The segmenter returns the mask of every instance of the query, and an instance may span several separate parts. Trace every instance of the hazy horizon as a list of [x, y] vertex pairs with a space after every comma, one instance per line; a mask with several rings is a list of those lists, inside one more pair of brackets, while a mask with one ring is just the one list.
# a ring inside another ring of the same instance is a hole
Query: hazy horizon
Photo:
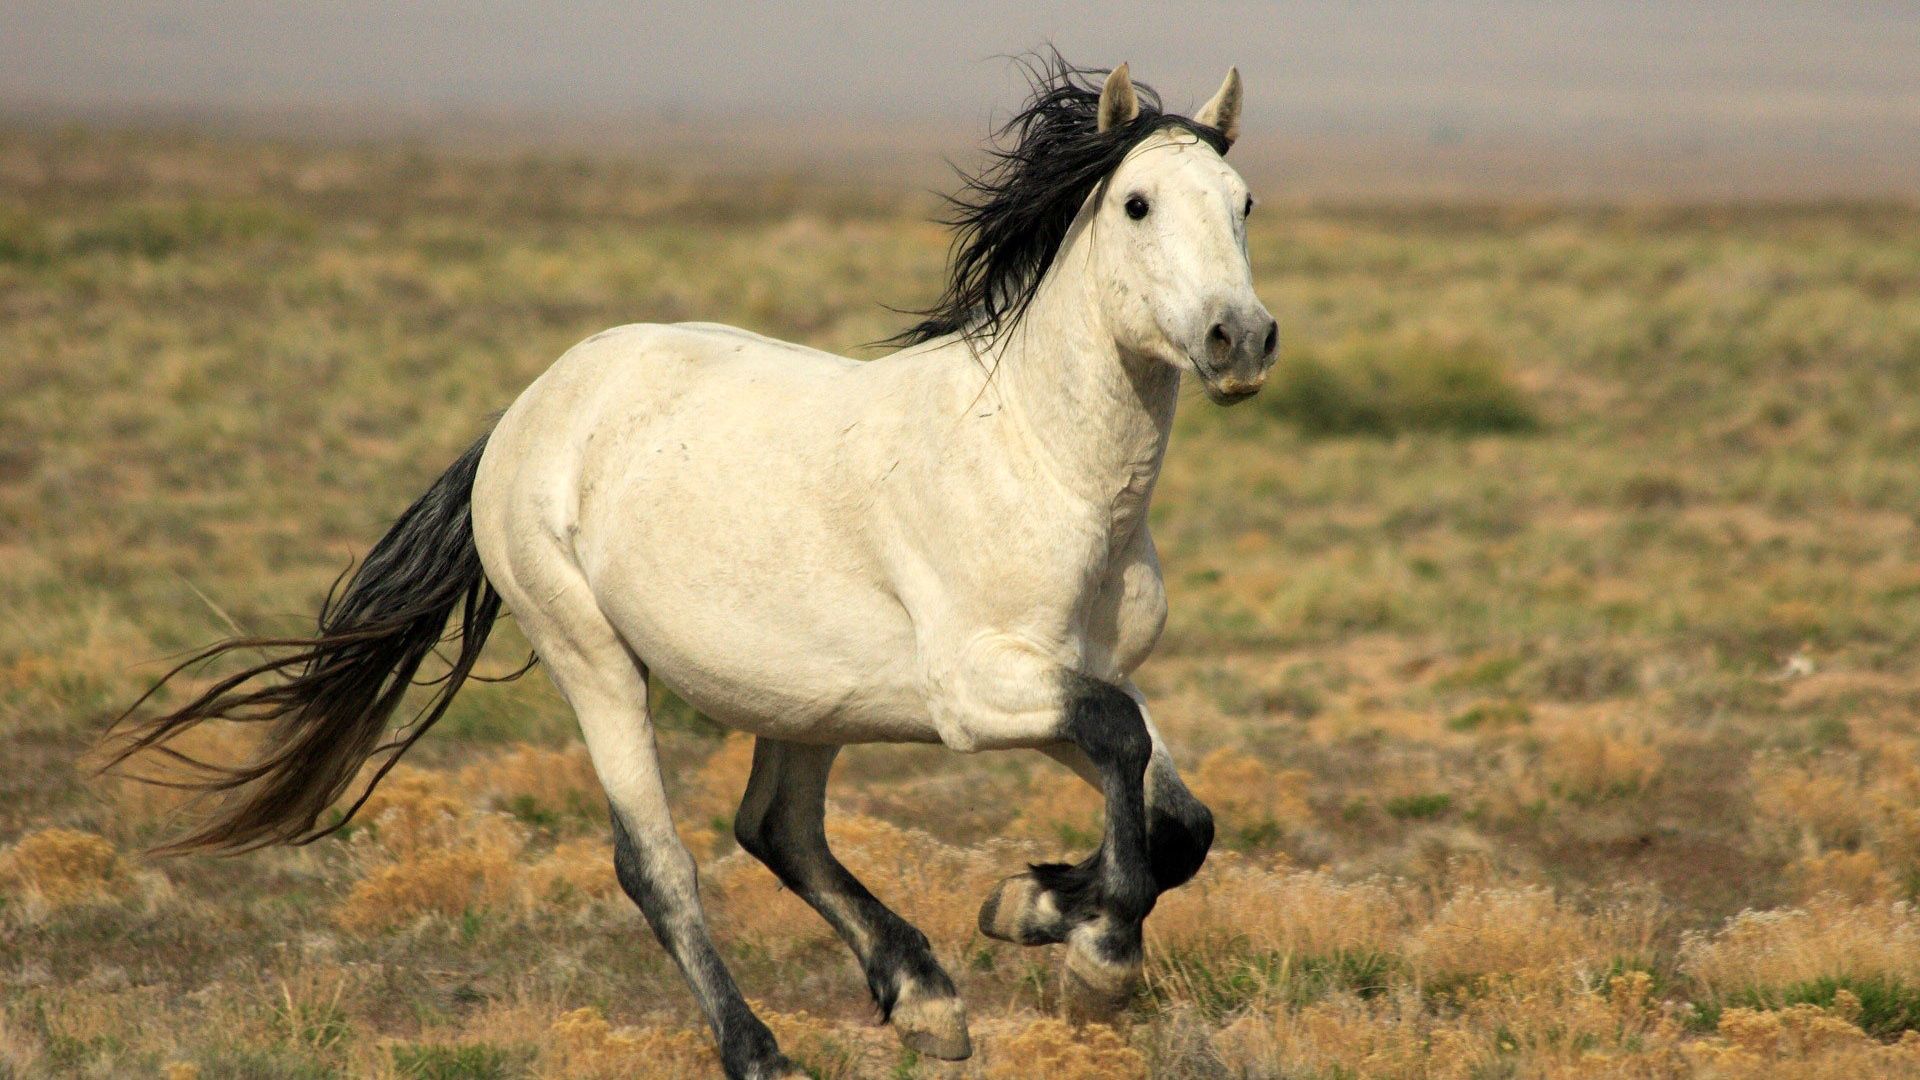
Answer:
[[1051, 42], [1077, 63], [1104, 66], [1126, 59], [1179, 110], [1206, 99], [1230, 63], [1247, 77], [1248, 160], [1313, 176], [1332, 160], [1371, 163], [1349, 183], [1471, 186], [1495, 172], [1524, 178], [1522, 190], [1691, 189], [1912, 194], [1920, 180], [1920, 18], [1898, 4], [1636, 4], [1491, 0], [1396, 5], [1315, 3], [1020, 4], [1007, 0], [898, 6], [860, 0], [755, 3], [725, 14], [681, 1], [638, 6], [591, 0], [559, 10], [517, 0], [460, 6], [436, 0], [395, 9], [365, 2], [261, 8], [224, 0], [151, 0], [122, 4], [17, 0], [0, 13], [0, 113], [35, 118], [241, 122], [290, 132], [370, 130], [436, 135], [484, 132], [619, 152], [661, 137], [735, 154], [905, 156], [962, 150], [1020, 98], [1020, 74], [1007, 57]]

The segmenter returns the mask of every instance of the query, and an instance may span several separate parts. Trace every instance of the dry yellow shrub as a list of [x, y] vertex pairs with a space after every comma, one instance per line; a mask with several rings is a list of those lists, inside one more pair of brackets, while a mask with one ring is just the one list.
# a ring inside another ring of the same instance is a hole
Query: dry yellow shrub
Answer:
[[[352, 888], [335, 913], [343, 928], [363, 933], [400, 926], [427, 915], [455, 917], [475, 908], [505, 909], [523, 903], [519, 856], [525, 840], [509, 820], [496, 815], [449, 816], [437, 807], [431, 795], [418, 800], [391, 804], [377, 819], [378, 841], [358, 847], [371, 869]], [[427, 817], [423, 807], [441, 816]], [[397, 850], [386, 845], [397, 841]]]
[[200, 1080], [202, 1074], [199, 1066], [193, 1063], [180, 1061], [173, 1061], [163, 1066], [163, 1074], [164, 1080]]
[[1565, 797], [1590, 798], [1642, 792], [1655, 782], [1665, 767], [1664, 755], [1648, 735], [1634, 736], [1577, 725], [1566, 725], [1544, 741], [1543, 767], [1547, 778], [1557, 792]]
[[133, 886], [131, 872], [112, 843], [97, 834], [62, 828], [52, 828], [28, 834], [0, 855], [0, 886], [30, 901], [52, 908], [114, 900], [126, 895]]
[[1451, 1079], [1493, 1074], [1587, 1080], [1618, 1077], [1675, 1077], [1685, 1074], [1681, 1027], [1650, 999], [1651, 976], [1637, 972], [1611, 979], [1603, 992], [1590, 992], [1572, 978], [1504, 985], [1465, 1002], [1458, 1013], [1435, 1012], [1410, 987], [1368, 1000], [1343, 993], [1295, 1010], [1284, 1006], [1236, 1020], [1216, 1037], [1216, 1045], [1229, 1068], [1251, 1075], [1341, 1075]]
[[610, 843], [603, 837], [571, 839], [561, 843], [526, 870], [531, 899], [537, 903], [561, 903], [609, 899], [618, 893], [618, 882], [613, 870]]
[[988, 1080], [1027, 1080], [1041, 1076], [1050, 1080], [1146, 1080], [1147, 1060], [1111, 1027], [1094, 1023], [1078, 1030], [1057, 1018], [1040, 1018], [992, 1046], [986, 1074]]
[[1424, 980], [1474, 978], [1498, 975], [1527, 975], [1559, 970], [1572, 962], [1589, 961], [1598, 966], [1608, 961], [1610, 949], [1597, 937], [1595, 925], [1559, 901], [1549, 890], [1540, 887], [1488, 888], [1470, 886], [1458, 891], [1409, 939], [1407, 953]]
[[1213, 810], [1218, 824], [1227, 834], [1242, 834], [1264, 827], [1294, 828], [1310, 823], [1312, 814], [1303, 794], [1312, 776], [1303, 770], [1274, 770], [1247, 754], [1224, 747], [1207, 754], [1196, 767], [1189, 782], [1193, 793]]
[[1000, 878], [1025, 868], [1022, 856], [1031, 852], [1006, 843], [991, 843], [970, 848], [951, 846], [926, 833], [865, 815], [836, 813], [830, 809], [826, 824], [830, 846], [849, 870], [879, 896], [930, 936], [938, 947], [958, 948], [976, 933], [979, 906]]
[[1899, 738], [1886, 740], [1875, 748], [1872, 755], [1872, 778], [1866, 794], [1871, 813], [1871, 844], [1888, 865], [1909, 865], [1920, 861], [1920, 741]]
[[493, 809], [561, 816], [584, 816], [604, 813], [605, 799], [585, 747], [577, 743], [558, 750], [522, 745], [463, 768], [458, 775], [460, 789], [480, 805]]
[[1523, 1075], [1586, 1080], [1627, 1076], [1667, 1077], [1684, 1074], [1683, 1027], [1651, 994], [1653, 977], [1642, 970], [1610, 978], [1602, 993], [1588, 990], [1583, 979], [1573, 976], [1527, 984], [1505, 983], [1466, 1002], [1461, 1014], [1449, 1024], [1485, 1072], [1500, 1072], [1504, 1059], [1519, 1059]]
[[1908, 1032], [1892, 1046], [1874, 1041], [1855, 1024], [1861, 1010], [1858, 999], [1842, 989], [1830, 1009], [1802, 1003], [1772, 1012], [1730, 1007], [1721, 1016], [1717, 1038], [1695, 1041], [1683, 1049], [1698, 1074], [1729, 1080], [1756, 1080], [1791, 1077], [1797, 1080], [1850, 1080], [1857, 1077], [1920, 1077], [1920, 1033]]
[[1833, 1011], [1805, 1003], [1774, 1011], [1733, 1008], [1724, 1010], [1717, 1030], [1730, 1044], [1763, 1056], [1779, 1058], [1803, 1058], [1834, 1047], [1866, 1042], [1869, 1036], [1843, 1015], [1848, 1011], [1858, 1015], [1859, 1003], [1848, 991], [1838, 991]]
[[1858, 845], [1867, 835], [1866, 805], [1860, 798], [1860, 780], [1856, 767], [1849, 769], [1837, 758], [1825, 758], [1801, 765], [1770, 757], [1757, 758], [1751, 769], [1754, 808], [1763, 823], [1772, 826], [1778, 838], [1801, 850], [1817, 852], [1822, 849]]
[[1832, 893], [1852, 902], [1867, 902], [1890, 899], [1897, 891], [1897, 884], [1871, 850], [1831, 851], [1802, 857], [1789, 866], [1788, 871], [1794, 880], [1798, 896], [1808, 900], [1823, 893]]
[[625, 1080], [632, 1077], [645, 1077], [651, 1080], [703, 1080], [716, 1072], [717, 1061], [709, 1040], [693, 1029], [662, 1030], [657, 1028], [614, 1030], [595, 1008], [582, 1008], [563, 1015], [552, 1024], [540, 1054], [540, 1075], [555, 1080]]
[[1150, 940], [1159, 948], [1189, 949], [1226, 944], [1262, 952], [1320, 955], [1341, 951], [1389, 952], [1397, 949], [1406, 915], [1402, 901], [1379, 879], [1346, 884], [1321, 871], [1268, 870], [1227, 852], [1211, 857], [1192, 883], [1163, 895], [1146, 925]]
[[1910, 984], [1920, 982], [1920, 919], [1911, 905], [1905, 902], [1856, 904], [1830, 894], [1817, 897], [1798, 909], [1741, 912], [1714, 934], [1690, 934], [1681, 946], [1682, 969], [1715, 994], [1733, 994], [1750, 988], [1786, 986], [1827, 977], [1896, 977]]
[[1370, 1077], [1415, 1076], [1447, 1080], [1470, 1075], [1471, 1063], [1452, 1032], [1434, 1032], [1417, 1007], [1393, 999], [1373, 1005], [1351, 995], [1339, 994], [1296, 1010], [1283, 1007], [1266, 1014], [1256, 1013], [1238, 1019], [1215, 1036], [1223, 1061], [1234, 1074], [1273, 1076], [1344, 1074]]
[[[601, 837], [569, 839], [537, 859], [528, 854], [526, 830], [505, 814], [475, 810], [455, 793], [471, 777], [463, 771], [460, 781], [445, 773], [401, 766], [380, 785], [361, 813], [367, 826], [351, 841], [363, 874], [336, 910], [337, 922], [346, 929], [365, 933], [401, 926], [425, 916], [456, 917], [474, 909], [520, 916], [558, 906], [577, 909], [615, 894], [609, 844]], [[538, 765], [546, 751], [514, 751], [504, 757], [517, 765], [499, 774], [510, 777]], [[570, 791], [569, 782], [561, 781], [548, 793]], [[481, 798], [496, 798], [503, 787], [481, 792]], [[531, 790], [531, 783], [515, 783], [517, 790]]]
[[458, 796], [451, 777], [446, 773], [403, 765], [396, 767], [371, 794], [355, 818], [355, 823], [370, 831], [379, 848], [396, 858], [405, 858], [419, 851], [450, 846], [460, 839], [471, 811], [467, 802]]
[[871, 1045], [857, 1038], [850, 1037], [850, 1032], [802, 1011], [783, 1013], [766, 1007], [762, 1002], [750, 1003], [779, 1043], [782, 1052], [823, 1080], [849, 1080], [874, 1075], [880, 1062]]

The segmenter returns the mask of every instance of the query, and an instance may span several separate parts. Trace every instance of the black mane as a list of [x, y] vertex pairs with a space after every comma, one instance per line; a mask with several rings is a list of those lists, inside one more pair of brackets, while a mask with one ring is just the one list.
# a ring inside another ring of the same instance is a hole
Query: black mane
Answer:
[[1108, 69], [1075, 67], [1054, 52], [1021, 60], [1033, 92], [1023, 108], [996, 131], [989, 162], [978, 174], [962, 174], [963, 188], [948, 200], [952, 211], [943, 222], [956, 229], [947, 283], [936, 305], [911, 312], [923, 320], [887, 341], [905, 347], [957, 332], [972, 342], [989, 340], [1020, 321], [1074, 218], [1090, 192], [1111, 175], [1132, 148], [1155, 131], [1172, 127], [1187, 130], [1224, 155], [1229, 144], [1218, 130], [1163, 111], [1158, 93], [1144, 83], [1134, 82], [1141, 109], [1134, 121], [1097, 132], [1098, 101]]

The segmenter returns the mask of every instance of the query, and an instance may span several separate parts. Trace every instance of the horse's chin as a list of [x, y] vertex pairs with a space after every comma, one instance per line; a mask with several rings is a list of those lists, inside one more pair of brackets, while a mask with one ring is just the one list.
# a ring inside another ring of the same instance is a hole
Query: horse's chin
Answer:
[[1206, 396], [1212, 403], [1222, 406], [1231, 406], [1247, 400], [1255, 396], [1265, 383], [1264, 373], [1258, 380], [1249, 381], [1227, 376], [1215, 376], [1196, 360], [1189, 360], [1190, 366], [1200, 382]]
[[1230, 391], [1220, 389], [1209, 383], [1205, 385], [1205, 392], [1210, 401], [1217, 405], [1223, 406], [1231, 406], [1249, 400], [1259, 393], [1259, 386]]

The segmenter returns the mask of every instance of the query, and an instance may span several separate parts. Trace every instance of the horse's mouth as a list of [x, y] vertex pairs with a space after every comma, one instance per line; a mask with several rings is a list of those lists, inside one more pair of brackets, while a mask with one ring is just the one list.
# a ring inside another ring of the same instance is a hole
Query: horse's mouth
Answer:
[[1219, 375], [1209, 370], [1198, 358], [1190, 361], [1201, 382], [1204, 391], [1209, 400], [1217, 405], [1228, 406], [1247, 400], [1257, 394], [1264, 384], [1267, 374], [1263, 371], [1252, 380], [1230, 375]]

